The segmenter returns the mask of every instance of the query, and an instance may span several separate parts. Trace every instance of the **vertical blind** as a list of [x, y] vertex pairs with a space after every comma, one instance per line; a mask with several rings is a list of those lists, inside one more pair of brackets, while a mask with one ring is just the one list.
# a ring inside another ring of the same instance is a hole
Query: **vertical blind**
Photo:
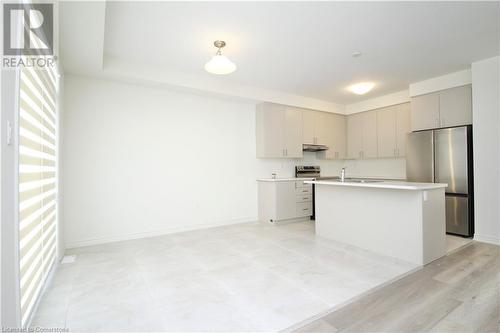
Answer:
[[56, 168], [57, 128], [56, 105], [57, 87], [55, 69], [42, 69], [22, 68], [20, 75], [19, 123], [19, 212], [20, 290], [21, 319], [24, 326], [29, 318], [56, 256], [57, 220], [56, 200], [57, 188]]

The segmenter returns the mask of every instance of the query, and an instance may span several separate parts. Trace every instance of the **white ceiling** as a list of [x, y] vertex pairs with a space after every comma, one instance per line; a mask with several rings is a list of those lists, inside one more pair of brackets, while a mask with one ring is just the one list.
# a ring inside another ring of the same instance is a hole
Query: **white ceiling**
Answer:
[[[104, 69], [115, 61], [154, 66], [166, 74], [170, 71], [215, 82], [268, 89], [343, 104], [347, 104], [405, 89], [413, 82], [468, 68], [472, 62], [498, 54], [498, 2], [357, 2], [106, 2], [103, 45]], [[237, 64], [238, 70], [232, 74], [216, 78], [204, 71], [203, 64], [216, 52], [212, 44], [215, 39], [225, 40], [228, 44], [223, 53]], [[357, 96], [345, 90], [349, 84], [367, 80], [376, 82], [376, 88], [367, 95]], [[78, 29], [67, 19], [60, 29]], [[65, 70], [78, 72], [76, 64], [65, 64]], [[364, 54], [359, 58], [352, 58], [351, 53], [359, 50]], [[63, 39], [60, 44], [64, 51], [65, 44]]]

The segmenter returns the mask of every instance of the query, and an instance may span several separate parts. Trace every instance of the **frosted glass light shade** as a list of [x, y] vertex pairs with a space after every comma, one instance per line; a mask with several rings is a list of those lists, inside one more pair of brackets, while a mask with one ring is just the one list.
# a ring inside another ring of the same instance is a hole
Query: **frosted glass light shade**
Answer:
[[372, 82], [362, 82], [350, 86], [348, 89], [352, 92], [359, 95], [362, 95], [372, 90], [375, 84]]
[[206, 71], [213, 74], [223, 75], [224, 74], [228, 74], [234, 72], [236, 69], [236, 65], [223, 55], [215, 55], [204, 66]]

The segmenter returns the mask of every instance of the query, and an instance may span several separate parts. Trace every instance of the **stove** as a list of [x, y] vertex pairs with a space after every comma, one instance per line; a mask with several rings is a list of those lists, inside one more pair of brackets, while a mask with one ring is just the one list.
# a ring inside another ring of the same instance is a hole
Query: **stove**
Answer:
[[[304, 177], [315, 178], [316, 180], [325, 179], [331, 179], [336, 177], [326, 177], [322, 178], [321, 175], [321, 171], [320, 166], [296, 166], [295, 169], [295, 177], [300, 178], [300, 177]], [[314, 220], [315, 218], [315, 187], [313, 183], [312, 188], [312, 207], [313, 207], [311, 219]]]
[[333, 180], [341, 178], [339, 176], [321, 177], [321, 173], [320, 166], [296, 166], [295, 169], [295, 177], [299, 178], [304, 177], [314, 178], [317, 180]]
[[320, 166], [296, 166], [295, 169], [295, 177], [300, 178], [309, 177], [315, 178], [319, 178], [320, 176]]

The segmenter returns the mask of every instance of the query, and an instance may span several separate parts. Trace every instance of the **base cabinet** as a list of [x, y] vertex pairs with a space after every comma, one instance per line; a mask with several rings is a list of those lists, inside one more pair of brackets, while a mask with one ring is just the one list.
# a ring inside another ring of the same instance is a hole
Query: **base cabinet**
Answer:
[[305, 220], [310, 218], [313, 214], [312, 199], [312, 184], [306, 184], [302, 181], [289, 180], [291, 181], [258, 181], [258, 217], [260, 221], [271, 222], [275, 222], [295, 220]]

